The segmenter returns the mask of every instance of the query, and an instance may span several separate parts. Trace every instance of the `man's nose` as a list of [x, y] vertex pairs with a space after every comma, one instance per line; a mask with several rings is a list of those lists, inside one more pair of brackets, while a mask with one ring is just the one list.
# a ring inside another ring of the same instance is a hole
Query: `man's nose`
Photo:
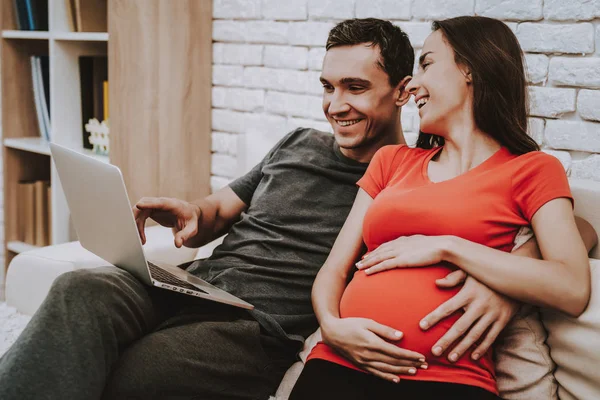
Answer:
[[345, 100], [344, 96], [337, 94], [332, 94], [330, 98], [330, 103], [328, 109], [328, 113], [331, 115], [343, 113], [350, 111], [350, 107]]

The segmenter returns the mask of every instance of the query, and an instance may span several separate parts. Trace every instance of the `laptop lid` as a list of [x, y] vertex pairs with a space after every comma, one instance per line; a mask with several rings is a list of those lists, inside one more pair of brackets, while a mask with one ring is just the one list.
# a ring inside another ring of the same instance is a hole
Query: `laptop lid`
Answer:
[[118, 167], [95, 159], [54, 143], [50, 143], [51, 154], [57, 169], [78, 238], [83, 247], [114, 265], [126, 270], [144, 283], [152, 285], [143, 249], [126, 190], [122, 174]]

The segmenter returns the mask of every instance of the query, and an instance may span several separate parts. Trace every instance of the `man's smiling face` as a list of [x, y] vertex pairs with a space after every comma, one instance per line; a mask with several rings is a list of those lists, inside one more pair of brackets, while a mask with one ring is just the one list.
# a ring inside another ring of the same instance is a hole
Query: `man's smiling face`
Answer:
[[385, 135], [395, 135], [398, 117], [400, 86], [391, 87], [387, 73], [378, 65], [380, 58], [379, 47], [370, 45], [365, 43], [351, 46], [338, 46], [330, 48], [325, 55], [321, 77], [324, 90], [323, 95], [323, 108], [325, 115], [333, 128], [335, 139], [345, 155], [359, 155], [364, 152], [369, 152], [375, 144], [388, 139]]

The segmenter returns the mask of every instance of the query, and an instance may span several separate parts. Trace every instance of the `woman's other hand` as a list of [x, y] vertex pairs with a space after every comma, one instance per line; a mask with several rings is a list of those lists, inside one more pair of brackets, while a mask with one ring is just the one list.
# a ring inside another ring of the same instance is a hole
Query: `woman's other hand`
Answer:
[[446, 242], [444, 236], [434, 236], [415, 235], [400, 237], [394, 240], [383, 244], [372, 252], [365, 255], [356, 265], [359, 270], [364, 270], [367, 275], [369, 275], [387, 270], [396, 268], [429, 266], [438, 263], [442, 261]]

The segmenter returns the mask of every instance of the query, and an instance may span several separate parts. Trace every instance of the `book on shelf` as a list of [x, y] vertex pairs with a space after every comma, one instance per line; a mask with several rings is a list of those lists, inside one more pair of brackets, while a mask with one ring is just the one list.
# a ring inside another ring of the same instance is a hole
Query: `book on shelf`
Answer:
[[19, 240], [26, 243], [34, 245], [35, 239], [35, 193], [34, 182], [20, 182], [18, 188], [19, 196], [22, 200], [19, 204], [19, 208], [18, 212], [19, 216]]
[[69, 24], [74, 32], [107, 32], [107, 0], [64, 0], [66, 1]]
[[49, 64], [47, 56], [30, 56], [31, 66], [32, 86], [33, 88], [34, 100], [40, 136], [49, 142], [51, 139], [51, 127], [49, 113]]
[[48, 0], [13, 0], [17, 29], [31, 31], [48, 31]]
[[108, 108], [108, 58], [104, 56], [79, 56], [79, 62], [81, 97], [82, 131], [84, 148], [92, 149], [93, 147], [89, 140], [89, 133], [84, 129], [89, 120], [95, 118], [100, 122], [108, 118], [107, 112]]
[[47, 236], [48, 245], [52, 244], [52, 188], [50, 184], [48, 184], [46, 189], [47, 203], [47, 211], [46, 209], [47, 217], [48, 221]]
[[103, 81], [103, 119], [105, 120], [109, 120], [109, 85], [108, 80], [104, 80], [106, 81]]
[[69, 25], [70, 31], [74, 32], [78, 32], [79, 30], [76, 23], [75, 12], [75, 0], [64, 0], [65, 2], [66, 9], [67, 13], [67, 20]]
[[19, 220], [19, 240], [25, 243], [37, 246], [46, 246], [50, 244], [50, 229], [51, 217], [50, 200], [51, 190], [49, 181], [41, 180], [36, 181], [26, 181], [20, 182], [18, 188], [19, 196], [22, 200], [19, 204], [18, 214]]
[[37, 246], [45, 246], [49, 244], [48, 237], [48, 228], [49, 230], [48, 219], [47, 196], [48, 192], [47, 189], [49, 185], [49, 181], [37, 181], [34, 183], [35, 203], [35, 239], [34, 244]]

